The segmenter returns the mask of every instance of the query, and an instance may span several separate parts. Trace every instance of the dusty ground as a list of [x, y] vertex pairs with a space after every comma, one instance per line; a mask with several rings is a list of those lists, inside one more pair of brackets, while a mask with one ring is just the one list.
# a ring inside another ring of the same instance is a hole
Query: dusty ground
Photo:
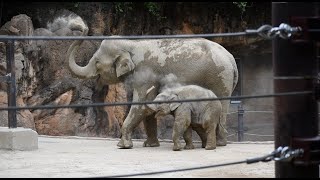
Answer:
[[[0, 178], [49, 178], [72, 177], [96, 177], [139, 173], [178, 169], [212, 165], [240, 161], [255, 157], [261, 156], [273, 151], [274, 147], [273, 142], [258, 142], [230, 143], [224, 147], [220, 147], [211, 151], [200, 148], [200, 143], [195, 143], [196, 149], [179, 151], [172, 151], [172, 142], [168, 141], [161, 141], [161, 147], [142, 147], [143, 140], [134, 140], [134, 149], [118, 149], [116, 145], [119, 139], [67, 137], [61, 137], [39, 136], [39, 148], [34, 151], [22, 151], [0, 150]], [[141, 177], [172, 177], [176, 178], [185, 177], [198, 177], [227, 178], [231, 177], [242, 178], [274, 178], [274, 161], [250, 164], [240, 164], [221, 167], [210, 168], [160, 174], [156, 174], [144, 176], [133, 176], [134, 178]]]

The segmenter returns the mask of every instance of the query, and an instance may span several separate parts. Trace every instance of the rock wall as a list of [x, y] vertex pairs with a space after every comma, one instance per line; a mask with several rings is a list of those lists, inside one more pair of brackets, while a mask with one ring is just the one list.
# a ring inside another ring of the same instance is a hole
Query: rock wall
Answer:
[[[83, 18], [89, 26], [89, 35], [135, 35], [158, 34], [194, 34], [244, 31], [249, 28], [257, 28], [264, 24], [270, 24], [270, 11], [271, 3], [252, 3], [242, 15], [239, 8], [229, 3], [181, 3], [175, 2], [162, 4], [159, 14], [163, 19], [159, 20], [146, 9], [142, 3], [134, 3], [131, 10], [121, 13], [115, 11], [115, 4], [110, 2], [91, 2], [71, 3], [46, 3], [36, 2], [26, 3], [20, 2], [15, 4], [5, 3], [3, 9], [2, 26], [0, 30], [0, 35], [41, 35], [45, 36], [60, 35], [77, 35], [76, 31], [68, 30], [51, 32], [47, 26], [47, 22], [52, 22], [53, 18], [62, 13], [62, 8], [71, 10]], [[121, 83], [104, 87], [100, 90], [96, 89], [96, 79], [82, 80], [72, 76], [68, 70], [65, 54], [72, 41], [17, 41], [15, 45], [15, 56], [18, 105], [53, 105], [86, 104], [100, 102], [122, 102], [131, 101], [131, 92]], [[18, 112], [18, 126], [28, 127], [37, 130], [38, 134], [55, 135], [67, 135], [113, 137], [120, 137], [120, 128], [130, 107], [125, 106], [103, 107], [97, 107], [83, 108], [23, 110]], [[236, 56], [244, 54], [249, 50], [257, 52], [266, 50], [262, 48], [258, 49], [257, 44], [265, 42], [259, 37], [233, 37], [231, 38], [215, 38], [211, 39], [225, 46]], [[84, 41], [76, 57], [78, 65], [85, 65], [100, 45], [100, 41]], [[171, 138], [172, 118], [169, 117], [158, 122], [158, 134], [160, 138]], [[5, 75], [5, 44], [0, 42], [0, 76]], [[6, 83], [0, 82], [0, 106], [7, 106]], [[133, 138], [145, 138], [142, 122], [134, 133]], [[1, 111], [0, 126], [7, 126], [7, 116], [5, 111]]]

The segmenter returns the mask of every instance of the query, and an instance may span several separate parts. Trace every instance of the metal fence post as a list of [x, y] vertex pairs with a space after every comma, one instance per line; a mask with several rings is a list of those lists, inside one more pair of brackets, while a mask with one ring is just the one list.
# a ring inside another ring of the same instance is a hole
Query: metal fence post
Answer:
[[[10, 40], [6, 41], [6, 60], [7, 68], [6, 72], [7, 80], [7, 87], [8, 105], [10, 107], [16, 107], [16, 88], [15, 71], [14, 52], [14, 40]], [[17, 121], [16, 110], [8, 110], [8, 127], [11, 128], [16, 128], [17, 126]]]
[[[314, 85], [312, 77], [315, 77], [317, 72], [316, 54], [315, 43], [309, 40], [304, 40], [294, 41], [291, 39], [283, 39], [277, 36], [272, 43], [274, 78], [274, 92], [278, 93], [294, 91], [314, 91]], [[287, 146], [291, 147], [292, 143], [295, 138], [310, 138], [318, 136], [318, 111], [317, 102], [312, 94], [304, 95], [274, 97], [275, 141], [275, 148]], [[310, 17], [315, 15], [317, 7], [315, 3], [307, 2], [272, 2], [272, 25], [278, 27], [280, 23], [284, 23], [291, 24], [293, 18], [302, 17]], [[308, 164], [298, 165], [293, 162], [275, 161], [275, 177], [279, 178], [300, 177], [319, 178], [319, 164]], [[306, 78], [296, 78], [297, 76]]]
[[244, 110], [243, 109], [242, 103], [241, 103], [239, 104], [238, 105], [238, 139], [239, 143], [241, 141], [243, 141], [244, 134], [243, 123]]

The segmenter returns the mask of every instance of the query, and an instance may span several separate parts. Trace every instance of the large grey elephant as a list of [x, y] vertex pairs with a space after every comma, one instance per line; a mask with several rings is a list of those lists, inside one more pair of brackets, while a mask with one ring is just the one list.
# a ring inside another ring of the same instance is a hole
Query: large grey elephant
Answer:
[[[164, 103], [158, 104], [146, 104], [149, 108], [156, 112], [155, 118], [160, 118], [172, 113], [173, 113], [174, 117], [174, 124], [173, 128], [172, 139], [174, 144], [172, 149], [175, 151], [181, 150], [181, 144], [179, 140], [182, 135], [186, 143], [184, 149], [193, 149], [194, 147], [192, 139], [192, 129], [196, 131], [200, 137], [202, 142], [202, 147], [205, 147], [206, 150], [211, 150], [216, 148], [216, 128], [220, 121], [222, 109], [222, 106], [219, 100], [213, 101], [185, 102]], [[211, 98], [216, 98], [216, 95], [211, 91], [207, 89], [194, 85], [185, 85], [187, 86], [182, 86], [171, 88], [166, 89], [156, 96], [155, 101], [162, 101], [179, 100], [188, 99]]]
[[[72, 43], [68, 50], [67, 55], [70, 70], [80, 78], [91, 78], [99, 75], [99, 83], [110, 84], [127, 81], [130, 81], [133, 89], [133, 102], [152, 101], [158, 93], [159, 81], [166, 74], [173, 73], [177, 78], [178, 82], [185, 84], [195, 84], [213, 91], [219, 97], [226, 96], [230, 96], [236, 85], [238, 80], [238, 71], [234, 57], [225, 48], [218, 44], [209, 40], [198, 38], [196, 39], [163, 39], [141, 40], [103, 40], [99, 48], [95, 53], [86, 66], [81, 67], [75, 63], [75, 55], [83, 40], [78, 40]], [[117, 145], [121, 148], [133, 148], [131, 137], [132, 131], [142, 120], [146, 129], [147, 139], [144, 143], [144, 146], [159, 146], [159, 142], [157, 138], [157, 127], [156, 120], [153, 115], [147, 115], [145, 105], [132, 105], [121, 129], [121, 139]], [[223, 128], [217, 138], [217, 145], [226, 145], [226, 116], [229, 106], [229, 100], [221, 101], [223, 113], [221, 124], [218, 128]], [[146, 92], [152, 85], [157, 89], [146, 96]], [[84, 35], [86, 35], [87, 27], [84, 27]]]

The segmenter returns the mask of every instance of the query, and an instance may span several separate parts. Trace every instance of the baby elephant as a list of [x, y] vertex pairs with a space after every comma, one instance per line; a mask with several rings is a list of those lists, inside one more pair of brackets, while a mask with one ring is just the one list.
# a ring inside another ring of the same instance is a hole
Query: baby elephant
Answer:
[[[221, 118], [222, 110], [222, 106], [220, 101], [217, 100], [213, 101], [202, 101], [192, 102], [172, 103], [150, 104], [146, 105], [155, 112], [156, 110], [156, 118], [161, 117], [173, 113], [175, 120], [173, 128], [173, 132], [172, 136], [174, 145], [173, 148], [174, 151], [181, 150], [181, 145], [179, 140], [182, 135], [186, 143], [185, 149], [192, 149], [194, 148], [192, 140], [192, 129], [195, 130], [200, 137], [202, 141], [202, 147], [205, 147], [206, 150], [211, 150], [216, 148], [216, 130]], [[208, 98], [216, 98], [217, 96], [211, 91], [202, 87], [194, 85], [188, 85], [184, 86], [180, 86], [175, 88], [166, 89], [156, 96], [154, 101], [177, 100], [189, 99]]]

